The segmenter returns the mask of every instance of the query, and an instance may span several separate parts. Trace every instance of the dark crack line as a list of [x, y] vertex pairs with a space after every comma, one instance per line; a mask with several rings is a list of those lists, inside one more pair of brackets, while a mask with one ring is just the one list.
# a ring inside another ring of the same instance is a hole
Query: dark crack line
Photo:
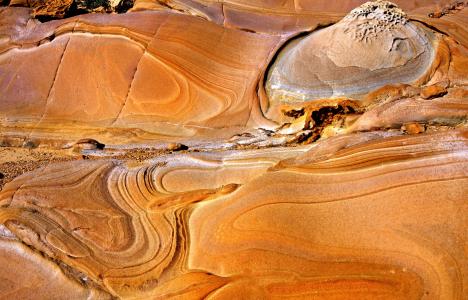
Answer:
[[146, 53], [146, 49], [145, 48], [138, 62], [132, 77], [130, 82], [128, 90], [124, 99], [124, 101], [117, 115], [114, 120], [110, 125], [112, 128], [120, 117], [127, 103], [128, 97], [129, 99], [130, 92], [132, 88], [134, 80], [138, 71], [139, 66], [143, 58]]
[[[63, 63], [63, 60], [65, 56], [65, 54], [68, 48], [69, 43], [71, 39], [71, 35], [66, 42], [66, 43], [63, 51], [56, 69], [52, 83], [48, 92], [44, 109], [43, 113], [40, 119], [36, 124], [29, 134], [28, 139], [30, 138], [34, 131], [42, 122], [46, 114], [48, 105], [50, 104], [50, 96], [53, 89], [55, 85], [57, 78], [59, 72]], [[77, 24], [76, 20], [75, 23], [71, 32], [72, 33], [73, 33]]]
[[[151, 41], [144, 47], [143, 52], [137, 64], [134, 72], [130, 82], [129, 87], [127, 92], [123, 103], [116, 117], [112, 123], [111, 123], [110, 127], [113, 127], [119, 118], [120, 118], [123, 111], [126, 106], [132, 87], [137, 73], [141, 62], [147, 51], [148, 46], [150, 45], [152, 41]], [[159, 33], [161, 28], [165, 25], [169, 17], [168, 14], [160, 25], [157, 30], [153, 36], [153, 40], [157, 37]]]
[[225, 27], [226, 27], [226, 14], [225, 5], [222, 1], [221, 6], [221, 12], [223, 20], [222, 26]]

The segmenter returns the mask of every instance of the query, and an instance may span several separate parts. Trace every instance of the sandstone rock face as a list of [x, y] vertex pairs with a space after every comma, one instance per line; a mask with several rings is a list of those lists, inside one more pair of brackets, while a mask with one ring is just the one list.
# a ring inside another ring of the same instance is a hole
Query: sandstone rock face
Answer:
[[40, 21], [34, 18], [34, 11], [17, 1], [0, 8], [0, 299], [452, 299], [465, 299], [468, 292], [467, 228], [468, 202], [468, 69], [467, 10], [464, 3], [446, 5], [450, 1], [374, 1], [277, 1], [139, 0], [128, 13], [94, 13]]
[[269, 98], [274, 102], [288, 102], [307, 101], [315, 99], [337, 97], [348, 97], [366, 94], [371, 91], [389, 84], [404, 83], [418, 83], [428, 70], [434, 59], [437, 46], [434, 34], [415, 23], [409, 21], [405, 13], [390, 2], [384, 1], [366, 3], [350, 12], [342, 21], [325, 29], [319, 30], [312, 34], [294, 41], [283, 50], [273, 66], [266, 86]]
[[[281, 38], [277, 36], [256, 35], [247, 32], [231, 30], [193, 17], [164, 12], [141, 12], [125, 15], [91, 15], [35, 25], [19, 35], [10, 35], [5, 43], [0, 45], [5, 51], [0, 59], [3, 76], [1, 81], [2, 91], [1, 113], [6, 124], [33, 123], [32, 134], [51, 127], [102, 126], [117, 128], [139, 128], [151, 133], [169, 136], [191, 136], [204, 129], [244, 126], [249, 120], [252, 108], [255, 104], [255, 94], [261, 72], [266, 67], [270, 53]], [[31, 72], [29, 67], [44, 55], [48, 61]], [[40, 45], [27, 50], [31, 43]], [[61, 108], [68, 107], [66, 111]]]

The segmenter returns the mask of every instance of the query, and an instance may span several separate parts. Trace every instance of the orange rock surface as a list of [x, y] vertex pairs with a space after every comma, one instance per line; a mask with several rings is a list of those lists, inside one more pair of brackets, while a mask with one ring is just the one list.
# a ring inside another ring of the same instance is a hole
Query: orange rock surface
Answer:
[[29, 2], [10, 1], [10, 6], [0, 6], [0, 299], [468, 299], [467, 229], [468, 225], [468, 10], [464, 1], [403, 1], [387, 2], [299, 0], [283, 1], [136, 0], [129, 12], [85, 14], [38, 21]]

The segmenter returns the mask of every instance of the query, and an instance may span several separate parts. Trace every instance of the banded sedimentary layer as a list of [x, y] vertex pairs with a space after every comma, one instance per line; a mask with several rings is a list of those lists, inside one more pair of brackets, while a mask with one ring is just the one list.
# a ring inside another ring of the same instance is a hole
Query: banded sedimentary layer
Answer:
[[467, 228], [468, 162], [468, 48], [464, 4], [452, 4], [437, 14], [450, 1], [398, 1], [401, 6], [385, 1], [253, 1], [141, 1], [136, 1], [130, 12], [119, 14], [98, 12], [41, 22], [30, 8], [0, 6], [0, 298], [64, 299], [202, 299], [465, 299], [468, 293]]

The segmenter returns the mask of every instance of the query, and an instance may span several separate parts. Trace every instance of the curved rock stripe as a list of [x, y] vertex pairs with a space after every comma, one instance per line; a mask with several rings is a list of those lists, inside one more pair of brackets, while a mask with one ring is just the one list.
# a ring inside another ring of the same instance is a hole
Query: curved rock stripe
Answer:
[[386, 136], [359, 134], [346, 140], [337, 136], [338, 147], [333, 152], [332, 139], [324, 146], [328, 153], [326, 157], [320, 155], [319, 144], [295, 153], [279, 150], [268, 152], [255, 150], [234, 155], [192, 156], [169, 159], [167, 166], [151, 163], [131, 168], [109, 161], [56, 163], [17, 178], [0, 193], [0, 221], [24, 243], [65, 264], [114, 296], [162, 297], [166, 295], [209, 295], [222, 298], [243, 294], [259, 297], [307, 297], [313, 295], [328, 297], [369, 297], [369, 291], [384, 298], [415, 299], [424, 296], [431, 298], [456, 299], [465, 294], [463, 281], [466, 276], [465, 237], [463, 232], [466, 210], [468, 144], [465, 130], [419, 136]]
[[[121, 15], [88, 15], [40, 24], [29, 21], [27, 31], [24, 27], [19, 32], [7, 31], [7, 40], [0, 44], [0, 69], [1, 73], [0, 84], [3, 92], [0, 96], [2, 123], [9, 124], [23, 123], [33, 133], [53, 127], [92, 127], [136, 128], [161, 135], [174, 136], [191, 136], [202, 130], [214, 130], [220, 127], [238, 128], [246, 125], [251, 116], [252, 107], [258, 105], [256, 91], [261, 71], [265, 69], [270, 53], [279, 41], [280, 37], [257, 34], [224, 28], [198, 18], [164, 12], [138, 12]], [[64, 106], [69, 108], [65, 111], [61, 110]]]

